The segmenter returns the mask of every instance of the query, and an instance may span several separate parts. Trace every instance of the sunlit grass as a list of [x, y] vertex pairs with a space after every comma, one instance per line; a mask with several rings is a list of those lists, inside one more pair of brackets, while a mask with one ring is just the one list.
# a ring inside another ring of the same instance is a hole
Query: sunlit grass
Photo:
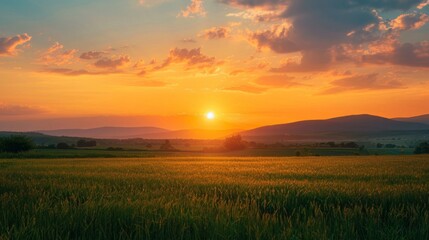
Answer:
[[429, 239], [429, 156], [375, 156], [369, 157], [315, 157], [293, 158], [175, 157], [167, 158], [75, 159], [0, 160], [0, 239], [65, 239], [69, 238], [96, 239], [120, 238], [125, 239]]

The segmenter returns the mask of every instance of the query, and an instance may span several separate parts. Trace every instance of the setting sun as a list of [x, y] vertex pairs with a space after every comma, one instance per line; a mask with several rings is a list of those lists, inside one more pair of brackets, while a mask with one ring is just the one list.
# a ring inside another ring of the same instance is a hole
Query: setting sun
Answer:
[[209, 112], [206, 114], [206, 118], [210, 120], [213, 120], [215, 118], [215, 114], [213, 112]]

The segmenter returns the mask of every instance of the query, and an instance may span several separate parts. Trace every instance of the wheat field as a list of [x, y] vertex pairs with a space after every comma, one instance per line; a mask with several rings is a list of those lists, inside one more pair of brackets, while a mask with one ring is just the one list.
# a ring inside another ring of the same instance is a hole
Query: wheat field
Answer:
[[195, 157], [76, 159], [0, 159], [0, 239], [429, 239], [429, 155], [416, 156], [278, 157]]

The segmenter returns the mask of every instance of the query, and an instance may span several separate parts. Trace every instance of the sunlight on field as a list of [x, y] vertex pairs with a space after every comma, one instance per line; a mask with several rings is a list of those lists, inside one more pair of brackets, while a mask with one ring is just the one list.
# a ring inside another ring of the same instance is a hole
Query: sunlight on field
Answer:
[[385, 239], [429, 239], [429, 156], [384, 156], [377, 157], [242, 158], [202, 157], [95, 159], [74, 159], [0, 160], [0, 239], [27, 239], [68, 238], [99, 239], [111, 238], [166, 239]]

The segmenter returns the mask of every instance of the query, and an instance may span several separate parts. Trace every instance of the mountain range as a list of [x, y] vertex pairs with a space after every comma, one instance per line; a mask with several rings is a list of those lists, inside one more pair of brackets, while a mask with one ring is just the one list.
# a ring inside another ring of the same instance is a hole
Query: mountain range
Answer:
[[374, 135], [375, 133], [398, 132], [411, 132], [429, 130], [429, 115], [424, 115], [415, 117], [390, 119], [366, 114], [360, 115], [353, 115], [321, 120], [310, 120], [274, 125], [264, 126], [253, 129], [242, 131], [234, 129], [230, 130], [210, 130], [198, 129], [170, 130], [154, 127], [106, 127], [86, 129], [67, 129], [40, 131], [35, 131], [44, 134], [54, 136], [64, 136], [93, 138], [116, 139], [142, 138], [151, 139], [213, 139], [222, 138], [234, 134], [239, 134], [246, 138], [252, 138], [276, 136], [287, 136], [298, 139], [303, 138], [317, 138], [321, 136], [340, 136]]

